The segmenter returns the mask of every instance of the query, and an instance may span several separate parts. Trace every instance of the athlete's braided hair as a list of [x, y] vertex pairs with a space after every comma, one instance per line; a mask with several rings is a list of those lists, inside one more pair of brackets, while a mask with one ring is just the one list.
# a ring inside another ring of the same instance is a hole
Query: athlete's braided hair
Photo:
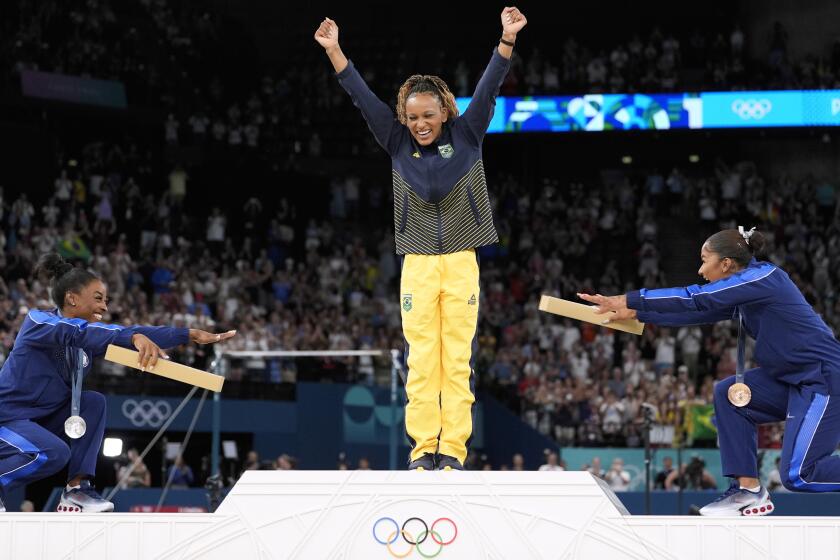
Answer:
[[454, 95], [452, 94], [444, 80], [437, 76], [429, 75], [421, 75], [417, 74], [409, 77], [399, 89], [396, 107], [398, 119], [402, 124], [406, 124], [407, 121], [405, 108], [408, 98], [413, 95], [423, 93], [431, 94], [437, 98], [442, 107], [446, 108], [449, 116], [454, 118], [459, 114]]

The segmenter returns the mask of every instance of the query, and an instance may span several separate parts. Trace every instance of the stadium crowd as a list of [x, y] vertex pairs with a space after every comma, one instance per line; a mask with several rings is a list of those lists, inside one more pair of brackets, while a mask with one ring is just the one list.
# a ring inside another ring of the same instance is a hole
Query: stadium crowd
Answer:
[[[840, 330], [840, 302], [836, 297], [840, 268], [840, 219], [835, 186], [807, 178], [765, 177], [749, 162], [729, 167], [720, 164], [715, 175], [693, 175], [674, 169], [667, 177], [652, 171], [642, 176], [628, 175], [615, 185], [562, 185], [549, 177], [535, 185], [523, 185], [505, 174], [491, 181], [500, 244], [481, 250], [482, 283], [478, 368], [479, 381], [520, 411], [530, 424], [563, 443], [582, 445], [640, 445], [638, 427], [646, 401], [657, 407], [657, 423], [678, 427], [685, 404], [710, 402], [713, 381], [734, 373], [735, 333], [731, 324], [675, 329], [648, 327], [641, 339], [581, 323], [559, 320], [536, 309], [542, 292], [569, 298], [578, 291], [617, 293], [630, 287], [664, 285], [667, 281], [659, 257], [662, 242], [657, 217], [673, 211], [712, 230], [740, 223], [758, 224], [775, 242], [768, 258], [784, 267], [832, 328]], [[388, 215], [383, 190], [349, 176], [332, 184], [329, 218], [309, 221], [305, 228], [294, 227], [295, 208], [282, 200], [273, 205], [250, 198], [242, 209], [214, 209], [205, 217], [186, 212], [181, 194], [184, 170], [175, 168], [163, 193], [133, 179], [143, 159], [115, 158], [104, 164], [102, 146], [90, 146], [81, 160], [56, 177], [53, 195], [38, 208], [25, 193], [0, 203], [0, 270], [0, 353], [7, 354], [23, 314], [30, 308], [47, 305], [46, 286], [29, 278], [36, 256], [53, 248], [96, 269], [108, 283], [112, 321], [182, 325], [209, 329], [235, 327], [241, 332], [228, 346], [240, 350], [401, 348], [396, 291], [398, 264], [387, 223], [363, 224], [355, 215]], [[296, 361], [253, 360], [235, 364], [230, 379], [255, 378], [268, 383], [295, 380]], [[377, 364], [345, 362], [342, 374], [373, 383]], [[245, 217], [235, 228], [228, 221], [227, 210]], [[191, 346], [182, 360], [198, 360]]]

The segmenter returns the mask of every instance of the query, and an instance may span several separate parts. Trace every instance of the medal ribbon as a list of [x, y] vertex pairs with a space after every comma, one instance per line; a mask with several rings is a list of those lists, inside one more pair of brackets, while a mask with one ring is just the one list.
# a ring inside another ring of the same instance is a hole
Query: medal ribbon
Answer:
[[84, 371], [84, 351], [81, 349], [76, 349], [77, 353], [76, 366], [75, 372], [71, 374], [71, 416], [79, 416], [80, 410], [80, 399], [82, 390]]
[[735, 383], [744, 383], [745, 346], [746, 338], [743, 326], [743, 319], [740, 310], [738, 312], [738, 331], [737, 354], [736, 370], [735, 379]]

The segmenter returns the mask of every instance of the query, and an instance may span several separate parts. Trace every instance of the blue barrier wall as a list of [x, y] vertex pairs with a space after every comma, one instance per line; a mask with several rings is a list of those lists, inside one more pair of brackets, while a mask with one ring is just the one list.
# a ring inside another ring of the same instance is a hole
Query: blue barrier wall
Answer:
[[[778, 492], [771, 495], [777, 515], [806, 516], [837, 516], [840, 511], [840, 493], [827, 493], [821, 494]], [[701, 507], [713, 501], [719, 494], [715, 492], [684, 492], [681, 498], [677, 492], [668, 492], [658, 491], [651, 494], [651, 515], [687, 515], [692, 505]], [[644, 492], [625, 492], [616, 494], [631, 514], [636, 515], [644, 514]]]
[[[344, 452], [352, 465], [363, 455], [370, 460], [373, 468], [388, 468], [389, 434], [391, 425], [396, 425], [398, 437], [398, 466], [404, 464], [409, 450], [404, 433], [402, 396], [392, 418], [389, 390], [383, 388], [344, 384], [299, 383], [295, 402], [221, 399], [223, 433], [253, 433], [253, 445], [263, 458], [270, 459], [284, 452], [299, 457], [301, 469], [335, 469], [339, 453]], [[489, 395], [479, 394], [472, 447], [485, 453], [494, 468], [510, 464], [513, 453], [522, 453], [526, 469], [537, 469], [543, 462], [545, 449], [557, 449], [556, 442], [532, 429], [510, 410]], [[151, 432], [157, 430], [180, 403], [179, 399], [145, 396], [112, 396], [108, 397], [107, 429], [111, 431], [138, 430]], [[558, 451], [570, 470], [578, 470], [597, 456], [601, 459], [602, 468], [608, 469], [614, 457], [621, 457], [631, 475], [631, 490], [643, 490], [643, 449], [633, 448], [563, 448]], [[729, 483], [720, 476], [720, 459], [717, 449], [684, 449], [682, 462], [686, 463], [694, 456], [700, 456], [722, 489]], [[185, 432], [200, 400], [195, 397], [172, 423], [171, 430]], [[207, 399], [195, 427], [198, 432], [211, 432], [212, 403]], [[671, 449], [655, 449], [653, 459], [653, 474], [661, 469], [663, 457], [670, 456], [676, 464], [677, 452]], [[761, 467], [764, 473], [771, 467], [779, 450], [768, 450]]]
[[[367, 457], [374, 468], [388, 468], [390, 426], [396, 425], [398, 440], [398, 466], [406, 462], [409, 449], [404, 433], [404, 401], [402, 397], [392, 415], [389, 390], [383, 388], [342, 384], [298, 383], [297, 400], [293, 402], [222, 399], [221, 408], [223, 433], [249, 432], [254, 434], [254, 448], [264, 458], [272, 458], [282, 453], [288, 453], [300, 458], [300, 469], [329, 469], [335, 467], [339, 453], [344, 452], [353, 465], [362, 456]], [[526, 466], [535, 468], [540, 464], [543, 449], [553, 445], [549, 439], [539, 434], [491, 397], [480, 394], [475, 410], [473, 448], [485, 450], [494, 465], [509, 463], [512, 453], [521, 452], [529, 459]], [[136, 430], [155, 432], [166, 420], [180, 403], [179, 399], [159, 397], [110, 395], [108, 399], [107, 429], [111, 431]], [[195, 397], [171, 424], [170, 431], [186, 431], [200, 400]], [[207, 399], [194, 429], [199, 432], [211, 432], [212, 403]], [[484, 438], [487, 430], [494, 434], [492, 438]]]

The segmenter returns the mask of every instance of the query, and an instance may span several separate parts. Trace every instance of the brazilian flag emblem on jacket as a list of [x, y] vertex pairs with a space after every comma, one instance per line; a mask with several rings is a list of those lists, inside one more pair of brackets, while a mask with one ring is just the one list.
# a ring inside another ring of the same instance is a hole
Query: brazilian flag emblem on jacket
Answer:
[[402, 307], [405, 312], [407, 312], [411, 311], [412, 307], [412, 294], [403, 294], [402, 299]]

